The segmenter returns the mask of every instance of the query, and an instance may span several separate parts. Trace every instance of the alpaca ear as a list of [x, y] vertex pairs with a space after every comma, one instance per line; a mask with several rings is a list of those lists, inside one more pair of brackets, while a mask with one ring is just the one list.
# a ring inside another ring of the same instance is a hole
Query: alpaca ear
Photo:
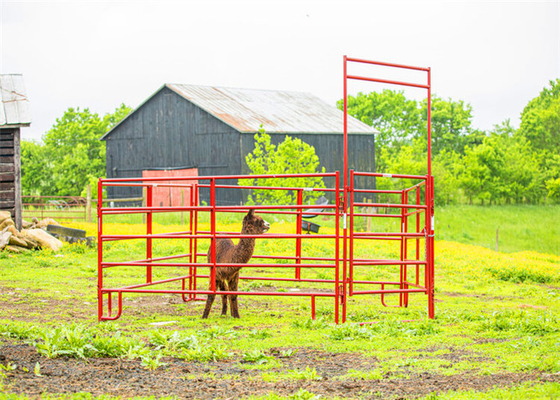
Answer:
[[255, 213], [254, 209], [250, 209], [247, 215], [247, 216], [252, 217], [250, 218], [254, 217], [254, 211]]

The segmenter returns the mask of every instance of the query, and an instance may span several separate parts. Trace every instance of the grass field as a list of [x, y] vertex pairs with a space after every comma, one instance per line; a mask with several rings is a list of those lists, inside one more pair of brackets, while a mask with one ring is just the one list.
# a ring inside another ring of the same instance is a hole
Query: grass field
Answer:
[[[318, 320], [311, 321], [309, 298], [240, 297], [241, 320], [218, 316], [218, 299], [208, 322], [199, 320], [204, 303], [184, 303], [174, 295], [126, 295], [123, 315], [117, 322], [96, 324], [96, 292], [97, 252], [79, 245], [65, 246], [60, 254], [44, 252], [14, 256], [0, 252], [0, 335], [4, 337], [0, 351], [0, 398], [34, 398], [44, 390], [52, 398], [110, 398], [133, 393], [95, 386], [77, 394], [47, 385], [32, 365], [22, 361], [2, 362], [2, 354], [28, 341], [40, 355], [39, 363], [52, 380], [57, 377], [56, 368], [64, 371], [70, 359], [87, 359], [79, 368], [102, 368], [97, 359], [131, 360], [148, 374], [166, 379], [172, 371], [187, 388], [205, 387], [198, 396], [207, 399], [219, 385], [251, 387], [255, 391], [231, 397], [262, 399], [363, 398], [489, 399], [560, 398], [560, 258], [552, 245], [540, 247], [533, 239], [558, 243], [557, 208], [510, 207], [492, 216], [489, 208], [452, 207], [438, 210], [436, 252], [436, 320], [427, 320], [425, 295], [412, 296], [410, 308], [382, 308], [378, 297], [356, 296], [350, 299], [349, 324], [334, 326], [332, 300], [318, 300]], [[144, 242], [113, 242], [105, 246], [107, 259], [132, 259], [146, 253]], [[130, 267], [110, 270], [105, 277], [113, 285], [142, 282], [144, 270]], [[293, 254], [293, 245], [287, 241], [258, 240], [256, 254]], [[392, 256], [397, 250], [392, 244], [361, 241], [356, 251], [365, 255]], [[259, 281], [243, 281], [240, 290], [276, 289], [280, 291], [303, 290], [309, 283], [281, 283], [265, 286]], [[186, 251], [186, 243], [168, 240], [156, 242], [155, 253], [162, 256]], [[395, 279], [399, 271], [384, 266], [360, 271], [362, 277]], [[320, 241], [303, 245], [305, 253], [316, 257], [332, 250], [331, 245]], [[144, 226], [120, 223], [107, 224], [106, 232], [134, 233], [143, 231]], [[238, 215], [224, 216], [223, 230], [239, 231]], [[290, 221], [274, 221], [273, 232], [293, 232], [294, 224]], [[157, 232], [182, 230], [170, 221], [160, 220], [153, 229]], [[181, 270], [155, 268], [155, 279], [178, 275]], [[292, 276], [293, 269], [253, 272], [275, 276]], [[494, 252], [495, 222], [500, 222], [500, 252]], [[305, 277], [328, 278], [328, 270], [304, 271]], [[74, 224], [94, 235], [95, 224]], [[174, 373], [178, 359], [191, 370]], [[325, 232], [332, 231], [331, 221], [320, 221]], [[362, 321], [375, 321], [370, 325], [356, 325]], [[379, 228], [392, 230], [391, 224]], [[396, 297], [387, 299], [395, 305]]]
[[436, 226], [438, 239], [476, 245], [495, 250], [497, 229], [499, 238], [498, 247], [499, 251], [508, 253], [528, 250], [556, 255], [560, 255], [560, 206], [449, 206], [436, 209]]

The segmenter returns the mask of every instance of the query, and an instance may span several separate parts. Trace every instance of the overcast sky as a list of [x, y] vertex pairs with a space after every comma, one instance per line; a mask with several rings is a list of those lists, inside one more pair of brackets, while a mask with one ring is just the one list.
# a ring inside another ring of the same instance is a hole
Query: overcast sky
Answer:
[[[473, 106], [474, 128], [488, 129], [508, 118], [518, 127], [521, 109], [553, 79], [560, 77], [559, 41], [559, 1], [412, 1], [319, 1], [275, 2], [262, 0], [257, 2], [220, 1], [102, 1], [42, 2], [0, 0], [1, 30], [0, 73], [23, 73], [32, 108], [33, 124], [23, 130], [23, 139], [39, 139], [69, 107], [82, 107], [101, 114], [113, 111], [122, 102], [134, 108], [165, 83], [178, 83], [311, 92], [333, 105], [342, 96], [342, 55], [432, 68], [433, 92], [441, 97], [467, 101]], [[415, 80], [424, 83], [425, 77], [415, 74], [397, 75], [383, 69], [354, 71], [382, 77]], [[351, 93], [383, 90], [383, 85], [355, 81], [350, 87]], [[408, 97], [421, 98], [426, 94], [422, 89], [405, 90]]]

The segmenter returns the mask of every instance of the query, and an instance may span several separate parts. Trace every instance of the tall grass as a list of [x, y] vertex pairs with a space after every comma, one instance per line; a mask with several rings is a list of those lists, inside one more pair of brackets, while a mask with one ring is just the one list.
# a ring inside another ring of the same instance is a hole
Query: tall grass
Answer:
[[504, 252], [535, 251], [541, 253], [560, 255], [560, 206], [533, 206], [505, 205], [503, 206], [447, 206], [436, 209], [436, 240], [444, 240], [476, 245], [495, 250], [496, 244], [496, 233], [498, 229], [498, 250]]

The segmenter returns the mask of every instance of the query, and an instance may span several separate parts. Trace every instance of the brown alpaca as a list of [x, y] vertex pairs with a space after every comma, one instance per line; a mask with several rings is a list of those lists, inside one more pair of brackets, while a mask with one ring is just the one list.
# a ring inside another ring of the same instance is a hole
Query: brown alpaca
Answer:
[[[255, 245], [255, 238], [241, 238], [238, 244], [234, 245], [232, 239], [217, 239], [216, 244], [216, 263], [228, 263], [243, 264], [248, 262], [252, 257]], [[239, 272], [242, 267], [216, 267], [216, 288], [220, 291], [226, 291], [226, 285], [228, 291], [238, 291]], [[254, 214], [254, 210], [250, 210], [243, 220], [243, 226], [240, 234], [255, 235], [261, 234], [269, 230], [270, 224]], [[227, 300], [228, 296], [230, 300], [231, 315], [235, 318], [240, 318], [238, 308], [237, 295], [222, 295], [222, 315], [227, 315]], [[213, 303], [215, 299], [215, 295], [209, 293], [202, 318], [204, 319], [208, 317]], [[208, 263], [212, 263], [211, 259], [212, 244], [208, 252]]]

